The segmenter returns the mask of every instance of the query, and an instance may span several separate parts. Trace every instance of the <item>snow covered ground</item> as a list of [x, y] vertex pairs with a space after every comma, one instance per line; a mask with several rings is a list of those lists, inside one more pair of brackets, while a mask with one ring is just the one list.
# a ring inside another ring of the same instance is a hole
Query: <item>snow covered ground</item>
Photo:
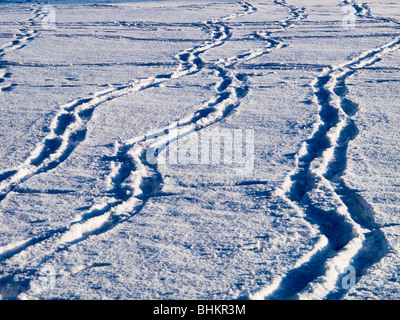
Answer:
[[400, 299], [400, 291], [399, 138], [400, 4], [393, 1], [313, 0], [89, 1], [49, 1], [46, 5], [33, 1], [0, 1], [0, 298], [11, 299]]

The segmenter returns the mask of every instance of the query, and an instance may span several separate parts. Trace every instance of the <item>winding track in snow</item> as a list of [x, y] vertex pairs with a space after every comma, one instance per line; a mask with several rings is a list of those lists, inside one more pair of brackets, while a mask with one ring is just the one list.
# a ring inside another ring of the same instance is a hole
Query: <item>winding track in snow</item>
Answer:
[[[366, 51], [350, 61], [341, 65], [325, 69], [311, 84], [315, 102], [319, 108], [318, 120], [309, 139], [304, 142], [296, 156], [296, 167], [287, 178], [282, 187], [276, 190], [276, 194], [282, 197], [300, 212], [305, 212], [308, 219], [319, 227], [322, 235], [313, 253], [302, 262], [273, 284], [254, 295], [255, 299], [339, 299], [347, 290], [341, 286], [340, 276], [350, 265], [356, 269], [356, 274], [359, 278], [371, 265], [377, 262], [386, 254], [387, 246], [385, 237], [373, 221], [373, 209], [358, 192], [347, 187], [342, 177], [345, 172], [348, 143], [357, 136], [358, 130], [351, 117], [358, 111], [358, 105], [346, 98], [347, 91], [346, 79], [358, 71], [379, 61], [381, 57], [400, 49], [400, 36], [393, 40], [374, 49]], [[343, 4], [352, 5], [359, 16], [375, 19], [365, 4], [361, 6], [354, 1], [344, 1]], [[386, 21], [379, 17], [378, 21]]]
[[[29, 155], [25, 162], [13, 168], [0, 172], [0, 202], [21, 183], [36, 175], [53, 169], [66, 160], [79, 144], [85, 140], [88, 123], [91, 119], [95, 109], [106, 102], [126, 95], [157, 86], [170, 79], [175, 79], [194, 74], [203, 69], [204, 63], [200, 57], [201, 54], [211, 49], [222, 45], [231, 37], [230, 28], [226, 26], [224, 22], [253, 12], [254, 8], [251, 4], [241, 1], [242, 10], [238, 13], [234, 13], [230, 15], [215, 19], [204, 21], [203, 25], [211, 34], [211, 39], [203, 44], [183, 51], [176, 55], [179, 65], [176, 70], [170, 73], [158, 75], [139, 80], [133, 80], [128, 83], [103, 89], [84, 98], [80, 98], [61, 106], [51, 123], [49, 132]], [[35, 17], [40, 16], [39, 12]]]
[[[13, 37], [11, 41], [5, 44], [0, 47], [0, 58], [1, 59], [8, 53], [25, 47], [27, 43], [33, 40], [37, 37], [39, 33], [39, 29], [34, 27], [47, 16], [47, 12], [42, 10], [42, 8], [35, 4], [31, 6], [30, 10], [33, 11], [33, 16], [29, 18], [26, 22], [24, 27], [19, 28], [17, 33]], [[16, 84], [10, 83], [9, 79], [11, 78], [12, 74], [9, 69], [5, 66], [7, 61], [3, 60], [0, 60], [0, 87], [0, 91], [10, 91], [14, 88]]]
[[[231, 35], [230, 29], [223, 22], [251, 13], [257, 9], [247, 2], [239, 2], [243, 9], [240, 13], [236, 13], [222, 18], [205, 21], [204, 25], [212, 32], [212, 40], [207, 42], [203, 45], [192, 48], [180, 53], [176, 56], [180, 62], [179, 67], [174, 72], [136, 81], [124, 86], [108, 88], [102, 91], [97, 92], [88, 98], [78, 99], [62, 107], [52, 123], [50, 132], [29, 157], [24, 164], [15, 169], [6, 171], [0, 175], [2, 195], [0, 200], [4, 198], [22, 182], [35, 175], [55, 168], [70, 155], [77, 145], [86, 138], [86, 124], [90, 119], [95, 108], [104, 102], [123, 95], [156, 86], [169, 79], [174, 79], [199, 72], [205, 65], [199, 55], [212, 48], [222, 45]], [[0, 249], [0, 261], [5, 261], [18, 254], [34, 246], [39, 245], [56, 237], [60, 238], [56, 244], [56, 252], [91, 235], [102, 233], [136, 213], [145, 203], [140, 195], [147, 192], [142, 188], [149, 186], [145, 165], [139, 155], [131, 150], [130, 144], [118, 148], [117, 157], [123, 163], [117, 172], [112, 171], [110, 179], [114, 185], [113, 191], [116, 197], [100, 208], [94, 205], [89, 212], [81, 216], [81, 221], [75, 221], [71, 225], [48, 231], [38, 237], [5, 246]], [[229, 75], [225, 67], [254, 57], [255, 52], [251, 51], [242, 55], [240, 59], [236, 56], [225, 63], [215, 64], [215, 71], [224, 76], [224, 83], [230, 77], [235, 77], [240, 82], [245, 81], [245, 75], [240, 81], [239, 76]], [[213, 103], [214, 113], [221, 117], [225, 116], [225, 108], [228, 103], [228, 96], [219, 101], [221, 97], [215, 99], [210, 103], [209, 108]], [[15, 270], [0, 280], [4, 287], [13, 282], [14, 277], [26, 272], [22, 270]], [[188, 121], [199, 121], [204, 118], [205, 111], [201, 110]], [[132, 180], [127, 194], [120, 191], [124, 189], [122, 185], [128, 178]], [[238, 86], [231, 90], [233, 95], [239, 96], [243, 93]], [[223, 91], [228, 90], [221, 84], [216, 91]], [[258, 55], [263, 54], [270, 49], [257, 52]], [[44, 253], [44, 260], [50, 254]]]
[[[345, 173], [347, 162], [347, 152], [350, 141], [355, 139], [358, 135], [359, 131], [354, 121], [351, 117], [356, 114], [359, 106], [345, 97], [348, 92], [346, 85], [346, 79], [356, 72], [356, 70], [348, 70], [348, 72], [337, 78], [337, 83], [335, 93], [340, 97], [342, 110], [346, 113], [347, 117], [346, 124], [343, 128], [337, 142], [335, 150], [334, 160], [330, 163], [326, 171], [325, 176], [331, 183], [335, 191], [346, 205], [351, 216], [361, 227], [367, 230], [364, 235], [365, 239], [361, 248], [354, 257], [351, 263], [355, 270], [357, 276], [356, 281], [357, 283], [366, 272], [366, 270], [379, 261], [388, 253], [389, 247], [387, 240], [381, 228], [386, 226], [379, 225], [374, 221], [375, 213], [373, 208], [362, 196], [357, 190], [350, 188], [342, 177]], [[355, 0], [349, 1], [344, 0], [343, 3], [354, 7], [359, 17], [364, 18], [371, 19], [376, 21], [400, 24], [397, 20], [390, 18], [378, 17], [372, 14], [371, 10], [366, 3], [358, 4]], [[338, 300], [348, 291], [339, 285], [335, 289], [326, 296], [326, 299]], [[392, 49], [394, 50], [384, 53], [387, 54], [399, 49], [398, 45]], [[380, 61], [380, 57], [376, 57], [378, 58], [372, 62], [368, 66]]]
[[[343, 290], [337, 290], [340, 272], [353, 261], [358, 271], [368, 268], [374, 261], [369, 259], [384, 252], [384, 242], [376, 226], [362, 221], [371, 213], [368, 205], [355, 191], [346, 187], [341, 177], [344, 172], [343, 161], [346, 157], [348, 142], [357, 136], [357, 129], [351, 117], [357, 112], [357, 105], [346, 98], [346, 79], [359, 70], [374, 64], [384, 55], [400, 49], [400, 38], [388, 43], [366, 52], [344, 64], [326, 69], [312, 84], [315, 100], [320, 109], [318, 122], [311, 137], [304, 142], [296, 158], [297, 166], [277, 193], [299, 210], [305, 210], [310, 219], [319, 226], [323, 234], [320, 245], [309, 259], [293, 270], [279, 282], [259, 296], [266, 298], [305, 298], [320, 299], [328, 297], [337, 298], [343, 294]], [[109, 177], [115, 197], [105, 205], [93, 207], [70, 226], [51, 231], [47, 235], [9, 246], [3, 252], [3, 261], [33, 245], [49, 239], [58, 233], [62, 236], [58, 238], [59, 249], [85, 239], [90, 236], [105, 232], [140, 211], [147, 199], [158, 190], [162, 182], [157, 166], [146, 163], [146, 156], [149, 149], [167, 145], [172, 142], [168, 137], [171, 132], [176, 131], [175, 137], [183, 137], [211, 125], [227, 116], [237, 108], [248, 90], [246, 74], [236, 74], [229, 68], [233, 66], [260, 56], [282, 46], [282, 42], [270, 37], [271, 32], [258, 32], [254, 35], [268, 42], [268, 46], [260, 50], [250, 51], [242, 55], [219, 61], [212, 67], [221, 79], [215, 88], [218, 97], [208, 101], [193, 114], [178, 121], [177, 126], [164, 128], [152, 137], [139, 137], [117, 144], [114, 160], [116, 165]], [[193, 70], [201, 65], [200, 59], [195, 53], [192, 57], [189, 51], [178, 58], [182, 61], [181, 70]], [[298, 8], [288, 6], [293, 14], [292, 21], [298, 21], [301, 13]], [[383, 250], [366, 245], [371, 239], [380, 241]], [[290, 27], [294, 24], [281, 21], [282, 28]], [[323, 201], [333, 205], [327, 209], [320, 205]], [[169, 79], [171, 75], [160, 75], [158, 79]], [[278, 1], [274, 3], [287, 6], [286, 1]], [[77, 107], [87, 102], [75, 101]], [[55, 128], [66, 120], [68, 128], [69, 120], [63, 119]], [[372, 17], [370, 11], [366, 11], [368, 17]], [[329, 231], [333, 224], [335, 232]], [[19, 270], [14, 273], [19, 274], [24, 271]]]
[[[156, 150], [160, 152], [167, 146], [177, 140], [210, 126], [227, 117], [238, 108], [241, 99], [247, 95], [248, 91], [247, 79], [249, 75], [241, 73], [235, 73], [231, 68], [242, 63], [260, 57], [284, 46], [282, 41], [270, 37], [264, 32], [255, 33], [268, 45], [225, 59], [220, 59], [212, 68], [221, 80], [215, 86], [216, 96], [203, 104], [194, 113], [179, 120], [172, 126], [168, 126], [154, 133], [152, 137], [146, 136], [137, 137], [115, 145], [115, 168], [110, 174], [108, 179], [111, 183], [113, 192], [116, 196], [111, 204], [109, 202], [100, 207], [97, 205], [88, 212], [67, 231], [59, 241], [64, 244], [71, 244], [82, 240], [89, 236], [107, 231], [122, 222], [129, 219], [140, 211], [150, 197], [161, 190], [162, 178], [157, 168], [157, 163], [148, 163], [149, 153], [154, 155]], [[275, 1], [275, 3], [286, 7], [290, 9], [290, 15], [288, 19], [280, 22], [282, 28], [275, 31], [285, 30], [306, 17], [303, 10], [287, 5], [285, 1]]]
[[[174, 127], [166, 127], [151, 136], [141, 136], [115, 145], [114, 167], [108, 178], [111, 188], [110, 193], [115, 195], [102, 204], [93, 206], [90, 210], [73, 221], [70, 226], [48, 232], [37, 239], [31, 239], [24, 243], [18, 243], [15, 247], [9, 246], [3, 256], [7, 259], [18, 253], [57, 235], [57, 241], [53, 254], [90, 236], [103, 233], [136, 215], [143, 207], [148, 199], [161, 189], [162, 178], [157, 168], [157, 163], [148, 163], [148, 153], [165, 147], [178, 139], [207, 127], [223, 119], [229, 115], [240, 105], [240, 101], [248, 92], [247, 80], [249, 75], [241, 73], [236, 73], [231, 69], [236, 65], [259, 57], [284, 46], [283, 41], [270, 37], [271, 32], [260, 32], [255, 33], [267, 46], [254, 50], [249, 51], [227, 59], [221, 59], [211, 67], [221, 80], [215, 86], [216, 97], [211, 99], [199, 107], [196, 112], [177, 121]], [[289, 5], [284, 1], [275, 1], [275, 3], [288, 8], [290, 12], [289, 18], [279, 22], [281, 27], [280, 31], [289, 28], [306, 17], [303, 10]], [[49, 258], [50, 254], [45, 251], [42, 263]], [[251, 4], [247, 4], [250, 13], [256, 10]], [[226, 33], [228, 29], [221, 25], [219, 30]], [[22, 274], [22, 270], [13, 271], [13, 275]], [[12, 281], [12, 276], [8, 275], [8, 282]], [[184, 53], [185, 57], [191, 56]], [[216, 23], [212, 21], [207, 23]]]

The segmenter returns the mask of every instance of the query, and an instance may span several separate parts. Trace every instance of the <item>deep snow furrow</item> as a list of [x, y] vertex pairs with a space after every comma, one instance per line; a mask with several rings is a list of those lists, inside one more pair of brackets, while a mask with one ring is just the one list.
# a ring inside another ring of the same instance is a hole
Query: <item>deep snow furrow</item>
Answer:
[[[39, 33], [38, 29], [34, 27], [38, 21], [42, 20], [46, 17], [47, 13], [40, 8], [35, 5], [30, 9], [33, 11], [33, 16], [26, 21], [25, 27], [18, 29], [18, 32], [16, 33], [11, 41], [1, 46], [0, 47], [0, 62], [4, 62], [3, 57], [8, 53], [25, 47], [27, 43], [35, 39]], [[12, 74], [8, 68], [1, 63], [0, 70], [0, 91], [5, 92], [10, 91], [17, 85], [13, 83], [10, 83], [9, 79], [11, 78]]]
[[[330, 75], [333, 80], [330, 89], [332, 100], [336, 100], [340, 120], [336, 125], [337, 129], [333, 139], [329, 137], [332, 142], [332, 146], [324, 152], [330, 159], [325, 159], [319, 169], [319, 173], [330, 183], [330, 188], [341, 201], [341, 205], [345, 206], [355, 228], [359, 227], [362, 233], [357, 233], [346, 245], [344, 249], [349, 252], [347, 259], [343, 259], [343, 252], [339, 252], [337, 256], [332, 259], [328, 259], [325, 265], [325, 275], [318, 279], [314, 283], [310, 283], [306, 289], [299, 294], [298, 298], [314, 298], [339, 299], [347, 292], [348, 288], [344, 288], [341, 283], [340, 275], [347, 267], [355, 267], [356, 283], [363, 276], [368, 268], [379, 261], [387, 254], [388, 245], [384, 235], [374, 221], [375, 212], [370, 204], [355, 190], [348, 187], [342, 177], [345, 173], [347, 161], [347, 151], [349, 142], [358, 135], [358, 129], [351, 117], [358, 111], [358, 105], [345, 97], [347, 92], [346, 79], [359, 70], [372, 65], [379, 61], [384, 56], [400, 49], [400, 36], [392, 41], [360, 56], [360, 59], [354, 58], [351, 63], [340, 66]], [[360, 16], [380, 21], [398, 23], [392, 19], [378, 18], [372, 15], [369, 7], [365, 4], [359, 5], [356, 1], [352, 2]]]
[[[273, 290], [265, 289], [267, 299], [323, 299], [340, 285], [339, 278], [344, 269], [350, 265], [356, 265], [357, 271], [364, 270], [384, 254], [385, 244], [381, 234], [370, 225], [363, 222], [361, 217], [371, 214], [363, 199], [355, 190], [343, 189], [343, 184], [334, 185], [335, 180], [344, 173], [343, 155], [347, 150], [347, 144], [358, 132], [350, 118], [357, 112], [357, 105], [346, 98], [347, 89], [345, 83], [346, 79], [358, 70], [374, 64], [384, 55], [400, 49], [400, 37], [395, 40], [364, 53], [344, 64], [326, 69], [312, 83], [315, 102], [319, 108], [319, 118], [309, 139], [303, 143], [296, 157], [296, 167], [288, 177], [281, 188], [276, 190], [276, 194], [282, 197], [298, 210], [304, 210], [308, 220], [319, 228], [323, 236], [328, 240], [325, 246], [321, 248], [304, 263], [287, 274]], [[368, 243], [379, 241], [377, 246], [369, 246]], [[307, 274], [307, 283], [301, 279]]]
[[[359, 109], [359, 105], [346, 98], [348, 91], [345, 80], [355, 73], [356, 69], [350, 69], [337, 78], [337, 83], [334, 90], [335, 94], [340, 97], [340, 107], [346, 115], [345, 125], [339, 135], [334, 153], [333, 159], [329, 164], [324, 175], [331, 183], [337, 195], [339, 195], [349, 212], [354, 221], [366, 230], [363, 243], [361, 248], [353, 258], [351, 264], [355, 269], [356, 276], [355, 283], [357, 283], [369, 267], [380, 261], [388, 253], [388, 244], [384, 234], [380, 229], [382, 226], [375, 224], [375, 213], [373, 208], [362, 196], [358, 191], [347, 186], [343, 178], [347, 165], [347, 154], [349, 143], [357, 137], [359, 131], [352, 117], [356, 114]], [[399, 23], [391, 19], [377, 17], [373, 16], [368, 6], [364, 3], [360, 5], [353, 0], [351, 3], [359, 15], [371, 19], [386, 22]], [[326, 296], [326, 299], [331, 299], [338, 300], [346, 293], [348, 289], [343, 289], [338, 281], [335, 289]], [[389, 48], [389, 53], [400, 49], [400, 40], [395, 45]], [[368, 62], [369, 66], [380, 60], [380, 53], [375, 59]]]
[[17, 167], [0, 172], [0, 202], [21, 183], [36, 175], [53, 169], [68, 158], [78, 145], [85, 140], [88, 123], [91, 119], [95, 109], [104, 103], [125, 95], [157, 86], [169, 79], [176, 79], [196, 73], [203, 69], [204, 63], [199, 54], [223, 44], [231, 37], [230, 29], [222, 22], [251, 13], [256, 10], [252, 5], [245, 2], [238, 2], [242, 7], [242, 11], [223, 17], [202, 22], [205, 28], [211, 32], [211, 40], [206, 42], [202, 45], [188, 49], [176, 55], [179, 64], [176, 70], [167, 74], [162, 74], [139, 80], [133, 80], [126, 84], [99, 91], [85, 98], [78, 99], [60, 107], [59, 111], [53, 119], [49, 133], [36, 147], [28, 157], [25, 162]]

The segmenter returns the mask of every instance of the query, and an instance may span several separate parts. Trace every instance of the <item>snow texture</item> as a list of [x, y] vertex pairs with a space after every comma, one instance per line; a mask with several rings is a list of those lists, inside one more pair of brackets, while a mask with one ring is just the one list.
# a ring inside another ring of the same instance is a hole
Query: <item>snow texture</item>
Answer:
[[[399, 299], [400, 249], [400, 215], [399, 132], [400, 4], [381, 0], [356, 1], [352, 0], [301, 0], [102, 1], [73, 0], [40, 2], [0, 0], [0, 299]], [[223, 136], [218, 152], [209, 144]]]

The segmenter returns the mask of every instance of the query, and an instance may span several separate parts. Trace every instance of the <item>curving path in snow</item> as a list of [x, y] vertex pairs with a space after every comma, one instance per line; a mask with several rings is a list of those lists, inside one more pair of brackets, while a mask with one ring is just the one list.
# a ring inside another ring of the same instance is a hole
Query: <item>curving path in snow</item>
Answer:
[[[173, 124], [162, 127], [150, 135], [141, 134], [122, 139], [113, 144], [113, 155], [98, 153], [107, 163], [107, 171], [100, 183], [109, 187], [101, 196], [93, 196], [89, 206], [59, 227], [40, 230], [32, 236], [27, 235], [25, 239], [8, 243], [0, 247], [0, 295], [15, 298], [35, 296], [37, 287], [31, 284], [37, 282], [48, 262], [67, 256], [75, 250], [84, 250], [87, 241], [96, 241], [141, 214], [153, 197], [176, 195], [164, 192], [165, 178], [156, 158], [169, 146], [194, 134], [235, 117], [240, 110], [245, 110], [258, 74], [254, 72], [245, 73], [244, 68], [258, 69], [274, 67], [278, 70], [306, 68], [322, 68], [322, 72], [313, 74], [314, 79], [309, 83], [311, 99], [308, 103], [317, 109], [309, 136], [303, 141], [297, 153], [291, 155], [294, 165], [280, 186], [263, 193], [281, 200], [315, 229], [319, 237], [308, 250], [298, 247], [299, 252], [304, 252], [294, 265], [282, 274], [257, 283], [251, 292], [235, 292], [234, 297], [257, 299], [342, 299], [348, 291], [342, 284], [343, 272], [354, 267], [359, 282], [364, 274], [387, 255], [389, 246], [381, 225], [375, 222], [376, 212], [360, 191], [350, 186], [344, 178], [347, 167], [349, 146], [362, 129], [358, 127], [355, 118], [363, 106], [349, 98], [349, 79], [367, 68], [372, 67], [387, 56], [398, 52], [400, 48], [400, 36], [362, 52], [355, 50], [341, 63], [326, 66], [322, 63], [286, 63], [288, 49], [296, 40], [309, 36], [307, 26], [313, 24], [307, 9], [283, 0], [275, 0], [268, 4], [288, 14], [284, 19], [264, 22], [252, 17], [265, 8], [258, 1], [238, 1], [228, 14], [193, 24], [204, 33], [201, 42], [174, 55], [173, 71], [143, 77], [136, 77], [126, 82], [107, 86], [59, 106], [50, 122], [47, 132], [22, 162], [0, 172], [0, 205], [9, 200], [20, 187], [30, 180], [46, 178], [48, 174], [58, 170], [87, 142], [88, 131], [95, 121], [94, 115], [113, 102], [148, 91], [164, 89], [182, 79], [196, 80], [199, 74], [210, 74], [215, 81], [202, 101], [187, 113], [181, 112]], [[0, 47], [0, 89], [4, 95], [11, 94], [14, 87], [13, 75], [7, 67], [7, 54], [23, 48], [40, 35], [39, 23], [47, 16], [38, 2], [30, 6], [32, 15], [8, 43]], [[399, 23], [395, 18], [376, 16], [367, 4], [351, 0], [338, 1], [337, 6], [351, 6], [359, 19], [398, 27]], [[112, 263], [92, 261], [83, 265], [58, 270], [59, 281], [99, 267], [108, 267]], [[140, 24], [118, 21], [110, 23], [114, 27], [140, 29]], [[235, 186], [266, 185], [261, 181], [245, 180]], [[219, 56], [217, 51], [229, 47], [233, 55]], [[270, 56], [281, 59], [278, 63], [261, 63]], [[263, 252], [258, 239], [254, 248], [250, 246], [250, 250]], [[206, 7], [192, 5], [189, 10], [201, 10]], [[120, 37], [110, 32], [105, 38]], [[279, 215], [283, 207], [277, 207], [275, 214]], [[238, 252], [247, 246], [237, 244]], [[151, 27], [157, 29], [162, 24], [154, 23]], [[278, 100], [285, 98], [277, 91]], [[163, 64], [154, 60], [154, 65]]]

